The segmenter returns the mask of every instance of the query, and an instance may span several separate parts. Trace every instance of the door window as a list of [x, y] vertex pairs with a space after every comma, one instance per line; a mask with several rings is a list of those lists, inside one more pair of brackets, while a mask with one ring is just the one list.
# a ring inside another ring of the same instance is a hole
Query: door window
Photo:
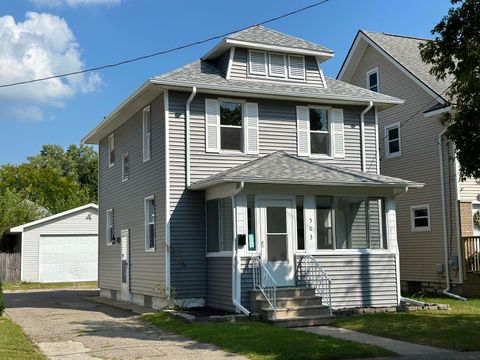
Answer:
[[284, 261], [288, 261], [287, 254], [287, 234], [286, 211], [286, 207], [266, 207], [267, 221], [267, 257], [269, 262]]

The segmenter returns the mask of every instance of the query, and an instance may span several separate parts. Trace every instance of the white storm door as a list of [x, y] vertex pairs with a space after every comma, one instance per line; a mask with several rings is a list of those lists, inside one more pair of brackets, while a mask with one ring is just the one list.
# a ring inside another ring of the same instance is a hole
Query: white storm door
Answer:
[[260, 199], [258, 203], [260, 224], [261, 253], [262, 261], [276, 282], [278, 286], [295, 286], [295, 281], [294, 275], [295, 271], [293, 249], [294, 219], [294, 203], [293, 199]]
[[130, 268], [129, 251], [129, 230], [127, 229], [125, 230], [121, 230], [121, 300], [127, 301], [131, 301], [130, 284], [129, 285], [130, 279], [130, 271], [129, 266]]

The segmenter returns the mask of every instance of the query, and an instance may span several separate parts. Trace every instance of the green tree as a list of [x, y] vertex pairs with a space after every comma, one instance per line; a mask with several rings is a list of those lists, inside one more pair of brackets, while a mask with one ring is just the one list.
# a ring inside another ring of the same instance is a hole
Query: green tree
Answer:
[[469, 177], [480, 178], [480, 0], [451, 0], [453, 7], [449, 9], [448, 15], [443, 18], [432, 30], [433, 39], [420, 46], [420, 50], [423, 61], [431, 65], [431, 74], [444, 81], [448, 76], [453, 76], [453, 80], [446, 93], [454, 108], [454, 112], [445, 114], [442, 118], [442, 124], [449, 126], [445, 136], [454, 143], [456, 150], [456, 156], [460, 164], [460, 176], [464, 178]]

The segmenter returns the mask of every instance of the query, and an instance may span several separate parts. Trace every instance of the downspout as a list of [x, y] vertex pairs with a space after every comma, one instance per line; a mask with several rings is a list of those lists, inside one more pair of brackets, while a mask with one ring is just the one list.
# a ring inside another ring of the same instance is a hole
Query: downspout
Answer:
[[192, 92], [186, 103], [185, 120], [185, 177], [186, 187], [189, 188], [190, 186], [190, 106], [197, 92], [197, 89], [194, 85], [192, 88]]
[[442, 204], [442, 215], [443, 235], [444, 241], [445, 265], [446, 287], [442, 292], [442, 294], [461, 300], [467, 300], [467, 299], [458, 295], [454, 294], [450, 292], [450, 278], [449, 257], [448, 246], [447, 223], [445, 194], [444, 166], [443, 161], [443, 135], [446, 133], [447, 129], [446, 127], [438, 136], [438, 140], [439, 160], [441, 190]]
[[367, 112], [373, 107], [373, 103], [374, 102], [370, 101], [368, 106], [361, 112], [360, 117], [360, 128], [361, 148], [361, 171], [364, 172], [366, 171], [366, 164], [365, 149], [365, 145], [364, 124], [364, 117]]
[[237, 280], [237, 275], [239, 259], [238, 253], [237, 232], [237, 210], [236, 197], [244, 188], [244, 182], [242, 181], [237, 189], [233, 192], [232, 197], [233, 224], [234, 234], [232, 250], [232, 302], [236, 309], [240, 311], [246, 315], [250, 315], [250, 311], [247, 309], [237, 301]]

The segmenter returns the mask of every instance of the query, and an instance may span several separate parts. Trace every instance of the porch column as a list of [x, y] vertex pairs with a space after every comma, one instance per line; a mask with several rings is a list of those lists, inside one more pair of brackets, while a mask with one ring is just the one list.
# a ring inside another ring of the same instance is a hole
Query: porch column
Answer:
[[400, 272], [399, 251], [397, 237], [396, 215], [395, 200], [393, 197], [385, 198], [385, 208], [386, 228], [387, 244], [388, 250], [395, 255], [396, 274], [397, 282], [397, 304], [400, 304], [401, 295], [400, 286]]

